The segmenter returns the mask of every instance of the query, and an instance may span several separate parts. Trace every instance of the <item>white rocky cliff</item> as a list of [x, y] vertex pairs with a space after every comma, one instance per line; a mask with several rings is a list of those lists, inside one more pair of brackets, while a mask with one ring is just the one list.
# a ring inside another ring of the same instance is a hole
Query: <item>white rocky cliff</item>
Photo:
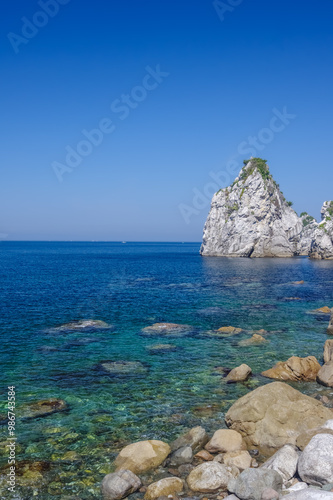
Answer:
[[259, 158], [251, 158], [245, 165], [232, 185], [217, 192], [213, 197], [210, 211], [204, 228], [203, 241], [200, 251], [202, 255], [213, 256], [248, 257], [289, 257], [297, 255], [307, 255], [313, 242], [313, 237], [318, 225], [312, 217], [305, 213], [300, 218], [286, 200], [270, 173], [266, 161]]
[[317, 225], [316, 229], [313, 236], [310, 247], [309, 256], [316, 259], [333, 259], [333, 201], [326, 201], [323, 205], [321, 211], [321, 223]]

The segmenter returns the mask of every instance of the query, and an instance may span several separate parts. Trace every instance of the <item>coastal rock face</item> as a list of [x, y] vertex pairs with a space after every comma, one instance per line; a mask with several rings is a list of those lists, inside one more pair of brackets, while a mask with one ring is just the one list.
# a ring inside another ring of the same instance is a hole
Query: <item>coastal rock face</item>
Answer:
[[279, 362], [272, 368], [261, 373], [263, 376], [274, 379], [285, 380], [300, 381], [302, 380], [307, 381], [316, 380], [317, 375], [321, 367], [317, 360], [314, 356], [310, 356], [303, 358], [293, 356], [285, 362]]
[[138, 490], [141, 486], [141, 480], [134, 474], [128, 470], [120, 470], [120, 471], [106, 475], [103, 480], [101, 487], [102, 491], [103, 499], [108, 500], [120, 500], [124, 498]]
[[225, 419], [227, 426], [241, 433], [248, 445], [258, 447], [270, 453], [280, 448], [285, 444], [295, 444], [296, 439], [301, 432], [320, 426], [332, 417], [332, 412], [315, 399], [304, 395], [283, 382], [274, 382], [258, 388], [242, 397], [232, 405], [226, 415]]
[[333, 483], [333, 436], [329, 434], [318, 434], [311, 439], [311, 440], [304, 450], [300, 457], [298, 465], [298, 471], [299, 475], [304, 482], [316, 486], [322, 486], [328, 483]]
[[[258, 158], [251, 158], [242, 169], [239, 175], [231, 186], [217, 192], [213, 197], [210, 211], [205, 225], [201, 250], [201, 255], [216, 256], [249, 257], [289, 257], [299, 254], [300, 241], [303, 228], [302, 221], [286, 200], [270, 173], [266, 161]], [[307, 254], [308, 250], [305, 243], [302, 251]]]
[[155, 440], [151, 440], [147, 441], [142, 441], [128, 445], [119, 453], [115, 461], [117, 471], [121, 469], [127, 469], [136, 474], [144, 472], [157, 467], [165, 460], [171, 451], [169, 445], [161, 441]]
[[333, 259], [333, 201], [326, 201], [323, 205], [321, 211], [321, 223], [318, 225], [311, 243], [309, 255], [311, 258], [320, 259]]

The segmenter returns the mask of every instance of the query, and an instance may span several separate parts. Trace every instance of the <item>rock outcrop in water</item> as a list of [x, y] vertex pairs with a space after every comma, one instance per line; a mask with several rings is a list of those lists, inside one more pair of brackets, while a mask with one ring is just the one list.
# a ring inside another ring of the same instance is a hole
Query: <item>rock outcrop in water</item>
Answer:
[[322, 209], [322, 221], [319, 225], [314, 218], [305, 212], [299, 217], [292, 208], [292, 202], [287, 202], [282, 192], [270, 173], [266, 161], [259, 158], [252, 158], [245, 163], [240, 173], [231, 186], [220, 190], [213, 196], [210, 212], [205, 224], [202, 244], [200, 254], [210, 256], [247, 257], [290, 257], [300, 255], [308, 255], [313, 258], [325, 259], [333, 257], [333, 202], [325, 202]]
[[326, 201], [323, 205], [321, 211], [321, 223], [316, 225], [317, 226], [315, 231], [311, 242], [309, 256], [316, 259], [333, 259], [333, 201]]

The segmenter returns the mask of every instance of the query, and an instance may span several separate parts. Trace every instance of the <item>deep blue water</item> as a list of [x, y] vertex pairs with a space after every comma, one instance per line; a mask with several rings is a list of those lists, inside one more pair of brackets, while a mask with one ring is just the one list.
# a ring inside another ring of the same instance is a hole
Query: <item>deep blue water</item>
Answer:
[[[189, 427], [200, 424], [210, 430], [223, 426], [223, 416], [234, 400], [258, 385], [269, 382], [257, 374], [292, 355], [314, 355], [321, 360], [328, 317], [309, 313], [315, 308], [333, 305], [333, 261], [314, 261], [303, 257], [287, 259], [202, 258], [199, 254], [200, 244], [160, 243], [90, 243], [0, 242], [0, 289], [1, 385], [5, 396], [8, 384], [17, 386], [17, 411], [20, 452], [17, 460], [52, 461], [50, 476], [64, 494], [77, 493], [83, 498], [98, 498], [98, 484], [110, 467], [117, 450], [132, 440], [155, 438], [169, 441]], [[28, 421], [19, 420], [27, 403], [52, 397], [66, 400], [70, 411]], [[95, 368], [103, 360], [141, 361], [147, 369], [145, 376], [111, 377]], [[170, 322], [191, 325], [191, 334], [184, 337], [148, 337], [141, 334], [141, 329], [157, 322]], [[243, 362], [250, 365], [256, 377], [246, 384], [226, 385], [214, 368], [218, 366], [233, 367]], [[98, 319], [112, 324], [113, 328], [89, 333], [53, 331], [56, 326], [78, 319]], [[259, 329], [267, 330], [267, 343], [256, 347], [242, 347], [237, 344]], [[230, 325], [243, 328], [245, 333], [227, 338], [215, 338], [208, 335], [214, 329]], [[167, 342], [179, 347], [176, 351], [154, 355], [146, 347]], [[60, 459], [67, 451], [76, 451], [81, 460], [74, 465]], [[321, 389], [316, 383], [298, 385], [301, 390], [310, 394]], [[46, 481], [37, 498], [51, 498], [49, 487]], [[7, 438], [7, 426], [1, 426], [1, 442]], [[6, 413], [4, 397], [0, 413]], [[50, 352], [45, 352], [45, 346], [56, 348]], [[303, 279], [304, 285], [292, 284]]]

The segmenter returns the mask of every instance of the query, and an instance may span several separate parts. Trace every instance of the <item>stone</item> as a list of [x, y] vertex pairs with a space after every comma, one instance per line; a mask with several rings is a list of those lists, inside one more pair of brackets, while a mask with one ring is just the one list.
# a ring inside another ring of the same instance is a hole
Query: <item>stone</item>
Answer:
[[309, 254], [309, 258], [320, 259], [333, 259], [333, 222], [332, 218], [333, 214], [333, 201], [325, 201], [322, 207], [321, 212], [321, 223], [317, 225], [317, 227], [314, 233], [311, 243]]
[[308, 488], [308, 485], [306, 483], [302, 482], [297, 482], [297, 483], [286, 489], [285, 491], [289, 493], [298, 491], [303, 490]]
[[281, 382], [273, 382], [252, 391], [242, 397], [232, 405], [225, 416], [225, 420], [228, 427], [241, 433], [248, 447], [258, 447], [269, 454], [280, 448], [285, 444], [295, 444], [297, 436], [302, 432], [320, 426], [332, 417], [332, 412], [315, 399], [305, 395], [286, 384]]
[[230, 452], [242, 450], [246, 449], [245, 443], [243, 441], [242, 435], [238, 432], [234, 430], [226, 429], [218, 429], [214, 434], [211, 440], [206, 444], [205, 449], [211, 453], [224, 452]]
[[298, 285], [306, 283], [303, 281], [305, 280], [299, 280], [301, 281], [297, 281], [293, 282], [294, 285]]
[[223, 326], [225, 327], [221, 327], [216, 331], [223, 334], [228, 334], [232, 335], [241, 333], [243, 331], [241, 328], [237, 328], [232, 326]]
[[317, 375], [321, 367], [317, 360], [314, 356], [310, 356], [303, 358], [293, 356], [284, 362], [279, 362], [272, 368], [261, 373], [266, 377], [281, 380], [304, 381], [312, 381], [316, 380]]
[[94, 320], [90, 319], [88, 320], [82, 320], [74, 321], [64, 324], [53, 329], [54, 330], [59, 332], [68, 331], [77, 331], [98, 330], [109, 329], [113, 326], [101, 320]]
[[170, 459], [170, 463], [173, 465], [180, 465], [191, 462], [193, 457], [193, 454], [191, 446], [187, 445], [187, 446], [182, 447], [177, 450], [171, 454]]
[[308, 444], [315, 435], [320, 434], [332, 434], [333, 436], [333, 429], [323, 427], [327, 424], [324, 424], [323, 426], [308, 430], [301, 433], [299, 435], [296, 440], [296, 445], [302, 452]]
[[147, 441], [142, 441], [131, 444], [122, 449], [116, 458], [115, 463], [117, 470], [122, 469], [127, 469], [136, 474], [144, 472], [155, 468], [162, 464], [170, 453], [170, 448], [168, 444], [157, 440], [149, 440]]
[[156, 323], [152, 325], [144, 328], [141, 331], [143, 334], [151, 336], [155, 335], [162, 336], [181, 336], [190, 332], [194, 329], [188, 325], [184, 325], [173, 323]]
[[183, 464], [178, 467], [179, 474], [181, 477], [185, 477], [189, 475], [191, 471], [195, 468], [192, 464]]
[[26, 404], [22, 410], [21, 416], [23, 420], [27, 420], [36, 418], [45, 417], [52, 414], [65, 411], [69, 409], [67, 404], [64, 400], [53, 398], [49, 398], [51, 399], [43, 400]]
[[324, 345], [324, 353], [323, 357], [324, 359], [324, 363], [328, 363], [331, 361], [333, 361], [333, 339], [327, 339]]
[[194, 458], [196, 458], [205, 461], [212, 461], [214, 458], [214, 456], [207, 451], [206, 450], [202, 450], [196, 454]]
[[231, 370], [227, 376], [226, 375], [225, 381], [230, 382], [234, 382], [243, 381], [247, 380], [252, 373], [251, 369], [248, 365], [244, 364], [243, 364]]
[[179, 478], [173, 477], [167, 477], [149, 485], [146, 492], [145, 497], [144, 495], [145, 500], [154, 500], [162, 496], [176, 495], [178, 493], [182, 492], [184, 487], [183, 481]]
[[317, 381], [324, 386], [333, 387], [333, 361], [324, 364], [320, 369], [317, 376]]
[[174, 451], [180, 448], [188, 445], [192, 447], [193, 453], [195, 453], [201, 449], [209, 440], [208, 435], [203, 427], [199, 426], [193, 428], [185, 434], [181, 436], [174, 441], [170, 444], [171, 450]]
[[229, 452], [225, 453], [223, 456], [223, 463], [227, 466], [235, 466], [241, 471], [251, 467], [252, 459], [252, 458], [248, 451], [244, 450], [239, 450], [241, 451]]
[[219, 490], [227, 490], [227, 486], [232, 476], [225, 466], [217, 462], [206, 462], [194, 468], [189, 475], [187, 479], [187, 482], [190, 489], [195, 492], [206, 493], [213, 493]]
[[303, 226], [303, 222], [285, 199], [278, 186], [272, 177], [265, 161], [252, 157], [242, 169], [239, 175], [230, 187], [219, 190], [213, 197], [210, 211], [204, 227], [202, 244], [200, 252], [205, 256], [254, 257], [290, 257], [301, 253], [308, 254], [311, 238], [308, 238], [308, 245], [301, 245]]
[[299, 459], [298, 466], [298, 473], [301, 479], [308, 484], [316, 486], [322, 486], [333, 481], [333, 436], [330, 434], [316, 434], [311, 440], [305, 448]]
[[269, 341], [259, 334], [253, 334], [253, 335], [251, 338], [243, 340], [238, 343], [238, 345], [243, 347], [246, 346], [258, 345], [269, 342]]
[[333, 307], [331, 310], [330, 321], [327, 329], [327, 333], [331, 335], [333, 335]]
[[282, 478], [284, 483], [290, 480], [295, 474], [297, 470], [297, 466], [299, 455], [299, 453], [294, 445], [286, 444], [279, 450], [268, 460], [260, 467], [264, 469], [274, 470], [279, 473]]
[[269, 488], [274, 490], [280, 493], [282, 486], [282, 477], [276, 472], [277, 471], [259, 468], [260, 469], [246, 469], [233, 481], [228, 484], [228, 490], [242, 500], [261, 500], [263, 492]]
[[117, 472], [106, 475], [103, 480], [101, 485], [102, 495], [105, 500], [120, 500], [124, 498], [138, 490], [141, 486], [141, 481], [134, 473], [129, 470], [124, 469]]
[[148, 371], [146, 366], [144, 366], [141, 362], [137, 361], [117, 361], [108, 360], [100, 362], [97, 366], [97, 369], [111, 376], [117, 377], [128, 376], [132, 376], [145, 375]]
[[239, 500], [238, 497], [237, 497], [233, 494], [231, 494], [224, 498], [224, 500]]

